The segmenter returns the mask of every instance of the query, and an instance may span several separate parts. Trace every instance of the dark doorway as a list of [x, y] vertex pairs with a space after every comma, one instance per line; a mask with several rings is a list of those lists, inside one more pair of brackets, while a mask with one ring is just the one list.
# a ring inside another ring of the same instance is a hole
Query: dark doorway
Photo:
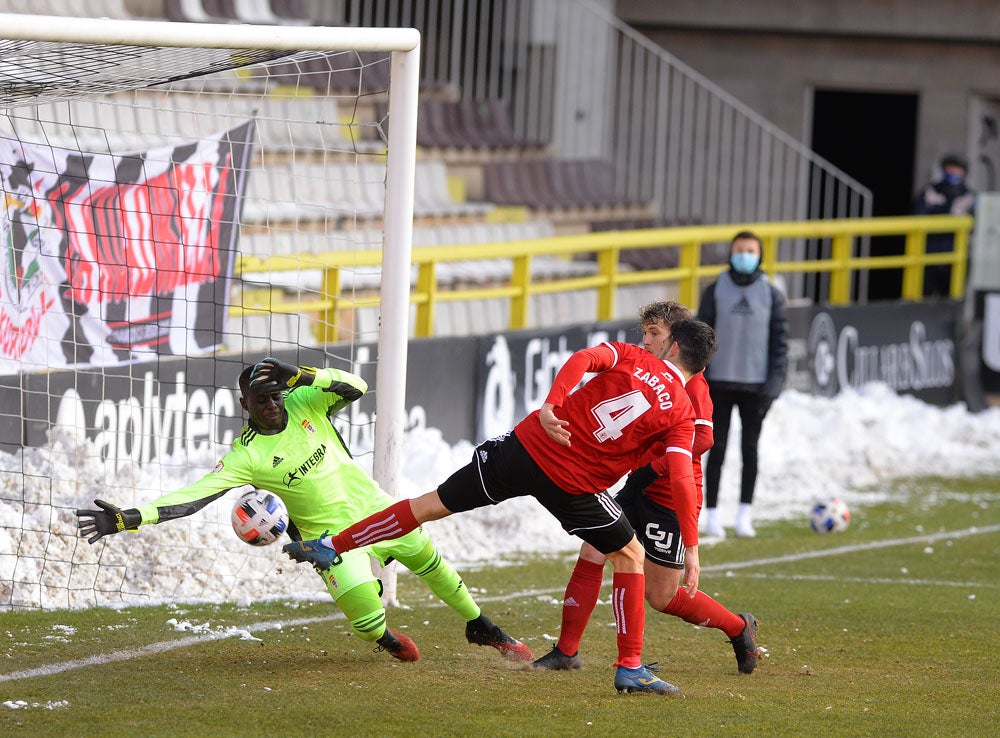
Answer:
[[[873, 194], [873, 216], [895, 216], [911, 214], [913, 197], [916, 187], [913, 180], [915, 157], [918, 96], [914, 94], [902, 94], [816, 89], [813, 97], [812, 150], [870, 189]], [[900, 269], [869, 271], [867, 282], [867, 299], [872, 300], [892, 300], [901, 298], [902, 273]], [[870, 246], [871, 256], [904, 254], [904, 237], [873, 237]]]

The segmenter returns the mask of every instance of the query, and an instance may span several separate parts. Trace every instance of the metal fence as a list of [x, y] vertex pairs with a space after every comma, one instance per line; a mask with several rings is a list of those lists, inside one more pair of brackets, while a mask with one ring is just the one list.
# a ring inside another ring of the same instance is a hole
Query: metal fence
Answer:
[[[525, 139], [550, 141], [552, 156], [563, 158], [600, 158], [613, 163], [620, 195], [654, 201], [662, 223], [671, 224], [842, 218], [871, 216], [870, 191], [673, 56], [613, 16], [611, 0], [386, 0], [375, 2], [341, 0], [334, 4], [337, 22], [362, 26], [412, 25], [422, 31], [422, 88], [462, 99], [503, 99], [511, 110], [513, 127]], [[796, 259], [808, 254], [808, 245], [800, 243]]]
[[[639, 306], [651, 299], [675, 297], [695, 311], [704, 282], [726, 268], [720, 262], [707, 263], [702, 254], [710, 245], [725, 241], [738, 229], [749, 228], [760, 236], [764, 245], [764, 270], [786, 283], [796, 276], [823, 275], [825, 291], [816, 302], [844, 306], [858, 302], [852, 288], [857, 272], [873, 270], [900, 270], [905, 300], [922, 300], [924, 269], [930, 265], [951, 265], [950, 298], [957, 299], [964, 295], [969, 237], [974, 220], [969, 216], [911, 216], [893, 218], [847, 219], [747, 223], [635, 230], [490, 243], [477, 243], [415, 248], [412, 253], [411, 335], [421, 338], [443, 334], [434, 314], [447, 305], [465, 304], [471, 316], [468, 334], [596, 320], [607, 321], [634, 316]], [[321, 273], [325, 294], [315, 294], [311, 303], [285, 299], [279, 292], [265, 291], [261, 300], [245, 295], [241, 306], [231, 308], [231, 316], [258, 316], [267, 323], [276, 315], [309, 312], [317, 317], [314, 334], [318, 344], [340, 341], [340, 325], [359, 325], [358, 317], [348, 318], [347, 313], [375, 309], [378, 299], [374, 293], [358, 298], [342, 288], [341, 275], [361, 267], [375, 267], [382, 259], [378, 249], [357, 253], [338, 251], [301, 256], [243, 257], [236, 268], [241, 277], [292, 271], [312, 270]], [[620, 259], [625, 250], [675, 250], [674, 266], [637, 270], [623, 268]], [[830, 244], [830, 256], [824, 259], [778, 260], [784, 243], [820, 238]], [[906, 253], [896, 256], [857, 257], [857, 244], [874, 236], [904, 237]], [[491, 283], [457, 286], [443, 284], [442, 276], [463, 264], [482, 274], [492, 273]], [[590, 269], [574, 270], [534, 269], [547, 258], [566, 259], [583, 255], [590, 257], [585, 263]], [[953, 251], [926, 254], [926, 236], [939, 233], [954, 234]], [[533, 298], [561, 295], [572, 296], [572, 317], [565, 317], [553, 302], [541, 303]], [[648, 285], [655, 290], [635, 302], [631, 291]], [[497, 306], [502, 314], [499, 323], [488, 324], [490, 311]], [[491, 262], [508, 261], [506, 270], [491, 269]], [[270, 341], [281, 340], [272, 330]]]

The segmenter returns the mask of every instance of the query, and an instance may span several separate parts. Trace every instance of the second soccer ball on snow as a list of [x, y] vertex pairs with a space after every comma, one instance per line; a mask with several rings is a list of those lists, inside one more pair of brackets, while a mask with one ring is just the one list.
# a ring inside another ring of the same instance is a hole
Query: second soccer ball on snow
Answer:
[[850, 512], [846, 504], [839, 499], [833, 498], [815, 504], [810, 513], [810, 523], [812, 528], [816, 533], [823, 534], [841, 532], [847, 529], [850, 523]]
[[237, 536], [246, 543], [257, 546], [268, 545], [278, 540], [288, 527], [289, 519], [284, 503], [277, 495], [262, 489], [252, 489], [242, 494], [237, 500], [233, 508], [231, 519], [233, 528]]

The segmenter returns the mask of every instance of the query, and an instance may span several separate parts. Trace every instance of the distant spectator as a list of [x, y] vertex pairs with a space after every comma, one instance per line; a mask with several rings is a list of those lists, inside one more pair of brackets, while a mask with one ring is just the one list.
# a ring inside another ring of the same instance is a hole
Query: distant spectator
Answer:
[[[966, 183], [968, 165], [965, 159], [957, 155], [951, 154], [942, 158], [940, 164], [941, 176], [921, 189], [915, 198], [914, 213], [920, 215], [974, 215], [976, 193]], [[946, 297], [950, 295], [951, 265], [933, 265], [925, 268], [924, 277], [924, 297]], [[927, 253], [950, 253], [954, 247], [954, 235], [949, 233], [928, 234], [926, 245]]]
[[717, 508], [722, 468], [727, 449], [731, 417], [735, 408], [740, 414], [742, 467], [740, 478], [740, 503], [735, 523], [735, 534], [741, 538], [757, 535], [752, 523], [751, 509], [758, 471], [758, 443], [764, 418], [773, 402], [779, 395], [786, 379], [788, 362], [786, 298], [761, 269], [762, 244], [760, 238], [752, 232], [742, 231], [730, 243], [729, 270], [723, 272], [702, 294], [698, 318], [714, 328], [718, 337], [718, 352], [705, 372], [713, 405], [714, 442], [705, 469], [704, 508], [707, 536], [719, 538], [726, 536]]

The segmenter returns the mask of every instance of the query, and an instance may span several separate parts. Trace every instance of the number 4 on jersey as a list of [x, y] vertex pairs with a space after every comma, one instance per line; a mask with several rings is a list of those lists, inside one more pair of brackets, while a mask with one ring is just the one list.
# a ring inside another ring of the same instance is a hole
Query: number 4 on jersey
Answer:
[[641, 391], [634, 390], [620, 396], [603, 401], [592, 408], [591, 411], [600, 426], [594, 431], [594, 435], [598, 441], [602, 443], [607, 441], [620, 439], [625, 428], [653, 406]]

